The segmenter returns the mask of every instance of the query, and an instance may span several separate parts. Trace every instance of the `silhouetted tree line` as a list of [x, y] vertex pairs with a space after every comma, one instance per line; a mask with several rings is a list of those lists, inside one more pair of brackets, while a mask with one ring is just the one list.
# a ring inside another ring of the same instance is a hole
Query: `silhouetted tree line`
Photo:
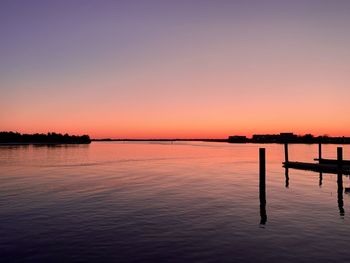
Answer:
[[52, 144], [50, 143], [75, 144], [86, 144], [91, 142], [90, 137], [87, 135], [78, 136], [74, 135], [54, 133], [54, 132], [43, 134], [35, 133], [37, 134], [23, 134], [16, 132], [0, 132], [0, 143], [45, 143]]
[[303, 143], [310, 144], [314, 143], [345, 144], [350, 144], [350, 137], [340, 137], [318, 136], [313, 136], [312, 134], [298, 135], [291, 133], [282, 133], [278, 134], [257, 134], [252, 136], [252, 138], [248, 138], [245, 136], [231, 136], [228, 138], [228, 142], [233, 143]]

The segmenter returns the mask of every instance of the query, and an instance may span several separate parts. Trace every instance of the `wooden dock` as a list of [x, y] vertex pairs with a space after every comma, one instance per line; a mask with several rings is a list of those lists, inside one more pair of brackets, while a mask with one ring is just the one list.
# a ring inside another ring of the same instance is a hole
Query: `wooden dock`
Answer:
[[[322, 159], [316, 158], [314, 160], [321, 164], [331, 164], [336, 165], [338, 164], [338, 160], [334, 159], [328, 159], [320, 158]], [[341, 163], [342, 165], [346, 165], [350, 166], [350, 160], [342, 160]]]
[[326, 173], [338, 174], [340, 173], [346, 175], [350, 175], [350, 165], [346, 165], [338, 166], [338, 164], [316, 163], [296, 162], [283, 162], [283, 167], [286, 168], [290, 168], [304, 170]]
[[319, 155], [317, 159], [313, 159], [318, 163], [297, 162], [293, 161], [293, 162], [289, 161], [288, 156], [288, 144], [285, 144], [285, 162], [283, 162], [283, 167], [286, 168], [305, 170], [313, 171], [321, 173], [328, 173], [339, 174], [350, 175], [350, 160], [343, 160], [343, 151], [342, 147], [337, 147], [337, 159], [328, 159], [322, 158], [322, 148], [320, 143], [319, 146]]

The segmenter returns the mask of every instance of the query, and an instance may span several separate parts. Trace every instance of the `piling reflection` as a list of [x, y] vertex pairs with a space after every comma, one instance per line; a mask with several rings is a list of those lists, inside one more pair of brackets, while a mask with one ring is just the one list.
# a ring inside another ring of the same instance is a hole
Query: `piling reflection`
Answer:
[[[345, 187], [344, 189], [343, 182], [343, 176], [344, 176], [341, 169], [339, 169], [339, 171], [337, 175], [337, 200], [339, 212], [340, 217], [344, 217], [345, 215], [344, 202], [343, 194], [345, 191], [345, 194], [350, 194], [350, 187]], [[264, 182], [261, 182], [262, 177], [260, 174], [260, 206], [260, 210], [261, 224], [265, 224], [267, 220], [266, 209], [266, 191]], [[289, 169], [285, 167], [285, 187], [289, 189]], [[323, 181], [323, 174], [321, 171], [319, 174], [319, 187], [322, 187]]]
[[267, 221], [266, 204], [266, 189], [265, 178], [264, 176], [260, 176], [259, 185], [259, 191], [260, 209], [260, 216], [261, 218], [260, 223], [261, 225], [265, 225]]
[[338, 199], [338, 204], [339, 212], [340, 216], [344, 216], [345, 215], [343, 199], [343, 177], [341, 173], [340, 172], [337, 176], [337, 185], [338, 187], [337, 191]]
[[260, 196], [260, 216], [261, 218], [260, 223], [261, 225], [265, 225], [267, 221], [266, 203], [266, 200], [261, 198]]
[[[346, 175], [350, 173], [349, 164], [350, 164], [350, 160], [343, 160], [343, 147], [337, 147], [337, 159], [322, 159], [322, 148], [320, 143], [319, 146], [319, 155], [318, 159], [318, 163], [292, 162], [288, 162], [288, 146], [289, 145], [285, 144], [285, 161], [283, 165], [285, 168], [285, 185], [287, 189], [289, 185], [289, 178], [288, 167], [301, 170], [307, 170], [317, 172], [319, 172], [319, 187], [321, 187], [323, 182], [323, 173], [328, 173], [337, 174], [337, 198], [340, 217], [345, 215], [343, 198], [343, 194], [344, 190], [343, 185], [343, 175]], [[345, 187], [345, 193], [349, 193], [350, 189]]]
[[285, 187], [288, 188], [289, 188], [289, 168], [285, 168]]

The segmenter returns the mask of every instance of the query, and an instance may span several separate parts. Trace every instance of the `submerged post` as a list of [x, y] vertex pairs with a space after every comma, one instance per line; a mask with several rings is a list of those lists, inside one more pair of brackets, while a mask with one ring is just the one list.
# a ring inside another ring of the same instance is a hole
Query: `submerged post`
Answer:
[[287, 159], [289, 159], [288, 156], [288, 145], [286, 142], [284, 145], [285, 157], [285, 161], [287, 164], [289, 160]]
[[322, 147], [320, 142], [318, 145], [318, 155], [319, 163], [321, 163], [322, 155]]
[[260, 213], [261, 219], [260, 224], [265, 224], [267, 220], [266, 209], [266, 163], [265, 148], [260, 148], [259, 151], [259, 189], [260, 209]]

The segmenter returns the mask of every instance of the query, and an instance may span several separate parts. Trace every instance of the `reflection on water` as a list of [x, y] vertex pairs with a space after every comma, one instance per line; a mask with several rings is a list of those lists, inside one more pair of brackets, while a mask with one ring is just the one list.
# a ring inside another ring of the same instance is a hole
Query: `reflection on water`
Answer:
[[[164, 143], [135, 143], [94, 142], [90, 145], [40, 146], [0, 146], [0, 255], [3, 262], [40, 261], [52, 262], [101, 261], [126, 262], [164, 262], [204, 261], [211, 262], [261, 262], [312, 262], [346, 261], [350, 257], [350, 253], [346, 248], [350, 241], [350, 221], [345, 212], [350, 202], [350, 195], [344, 193], [350, 186], [349, 176], [316, 173], [282, 168], [284, 157], [283, 145], [265, 145], [186, 142]], [[289, 145], [289, 160], [310, 161], [318, 155], [317, 145]], [[258, 154], [260, 147], [266, 147], [266, 186], [259, 184], [259, 171]], [[325, 145], [322, 149], [323, 158], [336, 158], [336, 145]], [[344, 159], [349, 159], [350, 147], [344, 146]]]
[[260, 208], [260, 216], [261, 218], [260, 223], [261, 225], [265, 225], [267, 221], [266, 203], [266, 193], [265, 188], [260, 186], [259, 190]]
[[341, 173], [337, 175], [337, 182], [338, 190], [337, 188], [338, 200], [338, 204], [340, 216], [344, 216], [345, 212], [344, 210], [343, 195], [343, 176]]
[[288, 188], [289, 188], [289, 168], [285, 168], [285, 187]]

